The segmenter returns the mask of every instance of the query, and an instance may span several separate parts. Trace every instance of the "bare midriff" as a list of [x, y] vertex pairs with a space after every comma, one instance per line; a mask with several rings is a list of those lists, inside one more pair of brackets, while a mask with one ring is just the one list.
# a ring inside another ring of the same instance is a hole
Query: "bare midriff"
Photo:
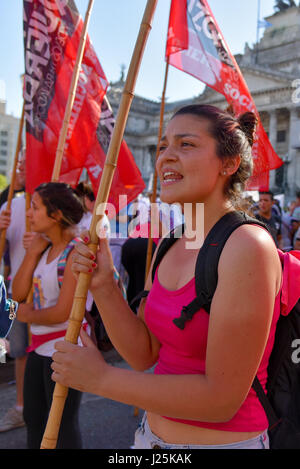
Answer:
[[167, 443], [173, 444], [206, 445], [218, 445], [229, 444], [254, 438], [262, 433], [261, 431], [255, 432], [236, 432], [222, 431], [213, 429], [209, 429], [193, 425], [189, 425], [179, 422], [173, 421], [156, 414], [148, 412], [147, 415], [149, 425], [152, 432], [162, 440]]

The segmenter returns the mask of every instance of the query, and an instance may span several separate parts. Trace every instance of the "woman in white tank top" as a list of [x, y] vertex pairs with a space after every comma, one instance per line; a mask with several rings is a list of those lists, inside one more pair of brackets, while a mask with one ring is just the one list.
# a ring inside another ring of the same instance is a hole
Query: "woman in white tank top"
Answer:
[[[64, 337], [67, 327], [67, 323], [72, 305], [76, 281], [70, 269], [71, 256], [67, 256], [76, 242], [77, 226], [83, 215], [83, 207], [80, 200], [71, 187], [63, 183], [47, 183], [39, 186], [33, 194], [31, 207], [27, 213], [33, 233], [25, 235], [26, 254], [13, 282], [13, 297], [20, 302], [25, 302], [33, 285], [33, 302], [20, 304], [18, 315], [19, 320], [30, 324], [31, 334], [31, 344], [29, 348], [24, 381], [24, 417], [27, 427], [27, 438], [28, 448], [39, 448], [43, 435], [52, 399], [54, 384], [51, 378], [51, 365], [54, 349], [53, 345], [60, 338]], [[81, 395], [78, 391], [70, 390], [67, 400], [57, 447], [72, 449], [81, 447], [81, 439], [78, 422], [78, 413]], [[58, 270], [64, 267], [63, 272]]]

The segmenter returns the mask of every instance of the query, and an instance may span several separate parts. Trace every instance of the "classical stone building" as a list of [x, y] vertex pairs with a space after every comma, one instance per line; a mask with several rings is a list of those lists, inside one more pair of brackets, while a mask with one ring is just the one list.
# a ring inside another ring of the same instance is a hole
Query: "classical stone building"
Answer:
[[[264, 31], [262, 39], [251, 48], [246, 43], [244, 53], [236, 57], [261, 117], [263, 125], [276, 152], [284, 162], [284, 166], [270, 173], [270, 188], [277, 194], [284, 193], [287, 201], [291, 200], [300, 189], [300, 8], [296, 6], [290, 6], [278, 11], [266, 19], [272, 25]], [[156, 150], [160, 111], [160, 103], [136, 96], [133, 101], [125, 133], [125, 137], [146, 182], [148, 181], [153, 170], [153, 166]], [[187, 103], [203, 103], [214, 104], [224, 108], [227, 104], [224, 97], [207, 86], [203, 93], [197, 97], [190, 100], [166, 104], [165, 113], [166, 120], [178, 108]], [[116, 113], [124, 83], [121, 79], [118, 83], [113, 83], [108, 94], [109, 101]]]
[[11, 172], [13, 164], [19, 128], [19, 119], [11, 115], [6, 114], [6, 103], [4, 100], [0, 100], [0, 174], [7, 176], [8, 179], [10, 179]]

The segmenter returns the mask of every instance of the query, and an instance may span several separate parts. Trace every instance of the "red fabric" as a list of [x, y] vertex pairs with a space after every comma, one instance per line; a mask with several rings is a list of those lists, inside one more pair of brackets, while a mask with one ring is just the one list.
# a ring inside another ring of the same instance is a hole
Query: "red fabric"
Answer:
[[[74, 3], [63, 0], [55, 0], [44, 2], [36, 0], [24, 1], [24, 32], [25, 66], [24, 93], [26, 132], [26, 165], [27, 169], [26, 190], [31, 194], [40, 183], [51, 181], [58, 143], [63, 121], [83, 26], [83, 22]], [[107, 113], [108, 106], [107, 100], [103, 101], [108, 85], [108, 81], [100, 64], [88, 36], [87, 38], [74, 101], [71, 113], [62, 162], [60, 180], [75, 186], [78, 182], [83, 168], [87, 168], [90, 175], [97, 173], [97, 177], [91, 177], [95, 193], [97, 192], [113, 124], [113, 116], [111, 110]], [[127, 194], [130, 203], [145, 187], [140, 173], [128, 148], [124, 142], [120, 156], [120, 167], [116, 172], [112, 186], [111, 202], [115, 202], [120, 194]]]
[[155, 245], [158, 245], [160, 238], [159, 229], [155, 226], [150, 224], [152, 223], [148, 222], [147, 222], [142, 224], [138, 224], [135, 228], [130, 234], [129, 238], [148, 238], [152, 237], [152, 241], [153, 241]]
[[281, 301], [281, 314], [287, 316], [300, 298], [300, 251], [292, 251], [285, 253], [279, 250], [278, 251], [283, 267], [283, 283]]
[[55, 332], [47, 334], [43, 334], [39, 335], [31, 334], [31, 342], [29, 347], [27, 347], [26, 352], [28, 353], [35, 350], [37, 348], [45, 343], [50, 341], [54, 339], [64, 337], [66, 333], [66, 329], [61, 331]]
[[253, 176], [248, 185], [247, 189], [258, 190], [267, 190], [269, 186], [269, 171], [280, 167], [283, 163], [272, 147], [262, 125], [255, 105], [247, 85], [239, 68], [225, 41], [209, 6], [207, 0], [198, 0], [189, 2], [178, 0], [172, 0], [166, 52], [166, 56], [170, 64], [202, 81], [219, 93], [223, 94], [237, 116], [248, 111], [254, 112], [259, 120], [256, 141], [253, 147], [254, 170]]
[[188, 49], [188, 31], [186, 26], [187, 18], [187, 0], [173, 0], [171, 4], [170, 13], [168, 33], [166, 52], [167, 57], [172, 54], [176, 52], [180, 51], [184, 49]]
[[[128, 147], [124, 139], [120, 147], [117, 166], [115, 169], [112, 185], [108, 200], [114, 207], [117, 213], [135, 199], [144, 189], [145, 185], [140, 172]], [[101, 116], [97, 132], [97, 136], [90, 150], [86, 163], [88, 174], [94, 188], [98, 188], [105, 162], [106, 155], [112, 134], [115, 121], [112, 110], [106, 97], [104, 97], [101, 107]], [[113, 210], [108, 210], [108, 215], [113, 214]], [[123, 197], [119, 199], [120, 194], [128, 198]]]
[[[36, 186], [43, 182], [49, 182], [51, 179], [58, 141], [63, 121], [81, 34], [83, 27], [83, 22], [73, 2], [67, 3], [63, 0], [55, 0], [51, 2], [41, 2], [37, 0], [30, 2], [24, 0], [24, 33], [25, 67], [24, 90], [26, 133], [26, 164], [27, 168], [26, 189], [31, 194]], [[89, 37], [87, 37], [77, 88], [71, 115], [62, 164], [61, 172], [66, 173], [75, 168], [83, 168], [90, 147], [93, 142], [100, 116], [100, 107], [108, 85], [108, 81], [92, 47]]]
[[[38, 335], [34, 334], [31, 334], [31, 342], [29, 347], [27, 347], [26, 352], [28, 353], [35, 350], [40, 346], [52, 340], [64, 337], [67, 331], [65, 330], [61, 330], [63, 331], [59, 331], [51, 333]], [[86, 332], [88, 325], [88, 323], [84, 320], [82, 327]]]

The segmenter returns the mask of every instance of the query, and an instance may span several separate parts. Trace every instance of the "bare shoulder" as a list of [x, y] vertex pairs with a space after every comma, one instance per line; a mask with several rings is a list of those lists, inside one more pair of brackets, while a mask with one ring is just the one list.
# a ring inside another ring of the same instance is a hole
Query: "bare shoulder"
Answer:
[[258, 226], [252, 225], [242, 225], [234, 231], [232, 235], [229, 238], [225, 246], [226, 250], [235, 250], [239, 252], [239, 254], [244, 253], [249, 253], [252, 255], [256, 253], [274, 256], [274, 258], [278, 259], [277, 249], [273, 240], [269, 233], [263, 228]]
[[219, 268], [227, 270], [229, 265], [231, 268], [244, 269], [247, 265], [247, 270], [254, 270], [258, 276], [267, 274], [272, 276], [276, 279], [277, 291], [280, 285], [282, 270], [280, 260], [274, 241], [268, 232], [264, 229], [258, 226], [250, 225], [243, 225], [235, 230], [226, 243], [220, 258]]

